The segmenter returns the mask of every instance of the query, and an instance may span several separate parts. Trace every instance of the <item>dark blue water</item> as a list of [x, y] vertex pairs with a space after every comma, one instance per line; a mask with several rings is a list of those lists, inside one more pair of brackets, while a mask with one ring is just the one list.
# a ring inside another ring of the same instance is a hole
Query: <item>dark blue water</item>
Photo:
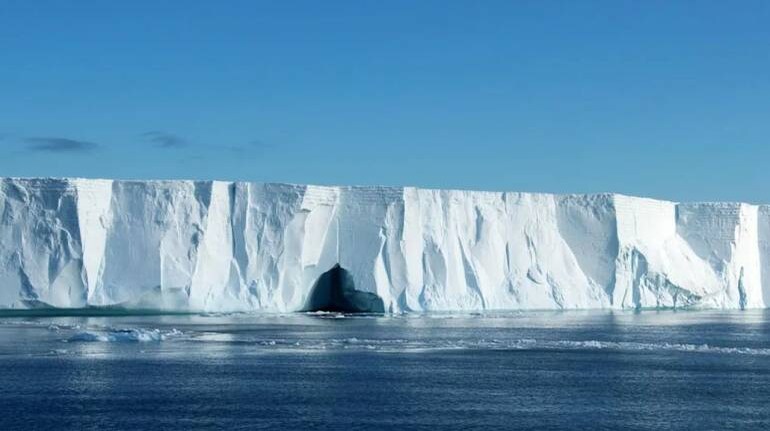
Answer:
[[0, 317], [0, 430], [27, 429], [57, 430], [154, 429], [406, 429], [770, 429], [770, 314], [763, 312], [666, 312], [638, 313], [542, 313], [360, 317], [336, 315], [212, 315], [206, 316]]

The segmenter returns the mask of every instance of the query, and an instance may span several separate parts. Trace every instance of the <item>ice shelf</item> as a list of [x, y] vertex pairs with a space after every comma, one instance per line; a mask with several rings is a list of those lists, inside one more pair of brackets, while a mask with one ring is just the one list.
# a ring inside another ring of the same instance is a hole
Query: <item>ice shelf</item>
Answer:
[[376, 295], [385, 311], [692, 307], [713, 308], [761, 308], [770, 303], [770, 206], [739, 203], [679, 203], [613, 194], [567, 195], [380, 187], [338, 187], [210, 181], [135, 181], [72, 179], [24, 179], [0, 178], [0, 308], [116, 306], [197, 311], [295, 311], [305, 309], [313, 289], [323, 274], [340, 265], [359, 291]]

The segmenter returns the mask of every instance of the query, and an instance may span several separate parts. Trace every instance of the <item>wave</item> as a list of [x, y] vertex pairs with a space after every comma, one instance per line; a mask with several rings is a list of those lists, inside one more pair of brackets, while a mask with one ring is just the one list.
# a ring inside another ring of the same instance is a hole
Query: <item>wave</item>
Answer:
[[209, 335], [191, 338], [203, 342], [229, 342], [252, 345], [256, 348], [278, 351], [320, 351], [351, 350], [389, 352], [413, 352], [463, 350], [530, 351], [544, 350], [549, 351], [604, 351], [621, 353], [626, 352], [670, 352], [770, 356], [770, 348], [759, 348], [736, 346], [714, 346], [706, 344], [629, 342], [625, 341], [583, 340], [547, 340], [525, 339], [508, 340], [482, 339], [475, 340], [467, 339], [366, 339], [353, 337], [337, 339], [280, 339], [234, 340], [230, 337], [218, 337]]
[[65, 341], [70, 342], [160, 342], [172, 337], [181, 335], [181, 332], [175, 329], [168, 331], [163, 331], [156, 329], [128, 328], [130, 329], [111, 329], [103, 331], [81, 331], [74, 334]]
[[578, 350], [600, 350], [623, 351], [647, 351], [652, 352], [663, 351], [708, 353], [753, 355], [770, 356], [770, 348], [733, 347], [729, 346], [714, 346], [706, 344], [666, 343], [647, 343], [637, 342], [588, 340], [584, 341], [559, 340], [553, 341], [519, 340], [511, 346], [511, 348], [524, 349]]

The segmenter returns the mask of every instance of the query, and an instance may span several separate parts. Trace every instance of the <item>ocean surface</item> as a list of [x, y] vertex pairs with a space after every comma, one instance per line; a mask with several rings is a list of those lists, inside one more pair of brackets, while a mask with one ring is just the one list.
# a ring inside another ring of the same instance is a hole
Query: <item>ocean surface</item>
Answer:
[[63, 316], [6, 314], [0, 317], [0, 430], [30, 429], [57, 430], [320, 429], [596, 429], [683, 430], [770, 429], [770, 313], [763, 311], [675, 311], [613, 312], [596, 311], [366, 316], [335, 314], [256, 315], [252, 314]]

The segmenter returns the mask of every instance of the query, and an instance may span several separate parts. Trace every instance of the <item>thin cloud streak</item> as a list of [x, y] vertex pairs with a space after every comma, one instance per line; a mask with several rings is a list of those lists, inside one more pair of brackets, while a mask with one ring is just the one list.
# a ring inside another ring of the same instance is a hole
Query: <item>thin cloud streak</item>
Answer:
[[171, 133], [160, 131], [150, 131], [142, 134], [143, 137], [149, 142], [160, 148], [167, 148], [169, 149], [186, 147], [189, 144], [187, 140], [177, 135]]
[[244, 154], [259, 155], [263, 154], [267, 151], [272, 149], [274, 146], [261, 140], [254, 140], [242, 145], [237, 145], [225, 147], [228, 150], [234, 153]]
[[23, 140], [26, 145], [26, 150], [33, 152], [71, 153], [85, 153], [90, 152], [98, 148], [98, 144], [92, 142], [58, 137], [30, 137]]

